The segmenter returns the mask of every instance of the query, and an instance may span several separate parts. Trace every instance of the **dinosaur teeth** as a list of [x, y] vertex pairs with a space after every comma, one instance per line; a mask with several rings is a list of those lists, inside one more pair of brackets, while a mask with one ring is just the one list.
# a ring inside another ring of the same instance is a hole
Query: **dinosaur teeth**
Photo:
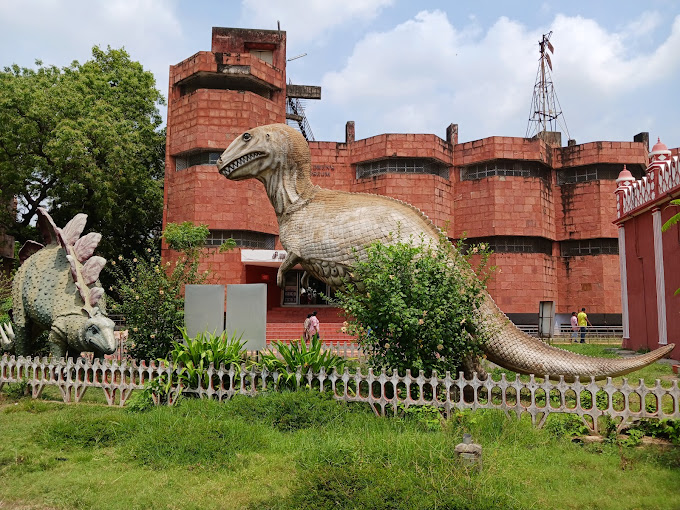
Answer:
[[247, 163], [265, 154], [259, 152], [253, 152], [242, 156], [233, 161], [227, 165], [222, 169], [222, 173], [226, 176]]

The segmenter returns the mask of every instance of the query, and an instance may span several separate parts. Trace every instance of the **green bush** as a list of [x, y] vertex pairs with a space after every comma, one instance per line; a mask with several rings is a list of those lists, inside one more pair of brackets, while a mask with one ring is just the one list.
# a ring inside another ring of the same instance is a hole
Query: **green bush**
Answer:
[[244, 349], [245, 343], [241, 341], [241, 335], [237, 337], [235, 333], [230, 338], [226, 331], [219, 335], [213, 333], [203, 332], [198, 334], [193, 338], [189, 337], [185, 328], [179, 328], [184, 342], [173, 342], [173, 349], [170, 354], [170, 358], [174, 364], [178, 364], [182, 366], [177, 373], [184, 386], [192, 388], [197, 388], [201, 379], [203, 380], [203, 387], [208, 387], [208, 369], [211, 363], [217, 370], [222, 364], [226, 369], [232, 364], [239, 365], [248, 361], [246, 349]]
[[[441, 374], [450, 371], [456, 374], [466, 359], [482, 355], [482, 346], [493, 333], [488, 327], [480, 327], [476, 314], [484, 298], [485, 284], [494, 268], [488, 266], [489, 253], [485, 245], [473, 246], [465, 250], [462, 241], [455, 247], [442, 235], [437, 245], [422, 238], [403, 240], [397, 234], [392, 245], [375, 243], [368, 247], [365, 260], [357, 260], [353, 267], [353, 279], [361, 284], [346, 283], [345, 287], [337, 292], [334, 303], [343, 308], [348, 319], [345, 326], [347, 332], [357, 336], [359, 343], [368, 356], [372, 367], [397, 369], [401, 374], [408, 368], [414, 373], [422, 372], [429, 377], [434, 370]], [[478, 258], [474, 276], [469, 262], [473, 256]]]
[[29, 394], [30, 389], [27, 378], [15, 383], [9, 383], [5, 385], [4, 391], [8, 398], [15, 400], [21, 399]]
[[226, 415], [231, 416], [238, 416], [249, 422], [267, 424], [281, 431], [291, 431], [320, 426], [339, 420], [351, 412], [361, 412], [362, 407], [336, 401], [332, 398], [332, 394], [313, 391], [285, 391], [265, 393], [261, 394], [254, 398], [242, 395], [238, 395], [224, 404]]
[[310, 370], [317, 374], [323, 367], [328, 374], [335, 368], [339, 372], [344, 370], [347, 360], [341, 356], [333, 354], [330, 350], [322, 350], [322, 342], [317, 333], [312, 337], [309, 347], [302, 337], [299, 342], [295, 340], [289, 344], [278, 341], [273, 342], [274, 347], [278, 350], [279, 355], [267, 350], [261, 354], [260, 365], [271, 372], [278, 371], [280, 375], [278, 382], [280, 388], [297, 389], [296, 373], [299, 368], [304, 376]]
[[8, 313], [12, 306], [12, 279], [8, 277], [2, 272], [0, 272], [0, 324], [7, 322], [10, 320]]
[[108, 289], [115, 297], [111, 312], [123, 315], [128, 331], [128, 352], [132, 357], [142, 360], [152, 360], [166, 357], [171, 350], [173, 341], [179, 338], [178, 329], [184, 325], [184, 304], [183, 289], [186, 284], [199, 284], [206, 281], [209, 271], [199, 272], [200, 249], [196, 246], [203, 246], [209, 232], [205, 225], [193, 226], [189, 221], [179, 225], [169, 223], [163, 236], [171, 247], [181, 252], [174, 263], [169, 261], [162, 263], [157, 250], [149, 246], [143, 255], [136, 254], [132, 259], [127, 259], [120, 255], [117, 260], [110, 261], [109, 270], [116, 283]]

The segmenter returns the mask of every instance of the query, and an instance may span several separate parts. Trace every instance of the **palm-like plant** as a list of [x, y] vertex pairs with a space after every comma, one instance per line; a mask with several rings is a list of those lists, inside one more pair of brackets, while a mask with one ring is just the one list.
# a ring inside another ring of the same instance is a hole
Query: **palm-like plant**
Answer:
[[318, 335], [314, 335], [308, 346], [302, 337], [298, 343], [297, 339], [289, 344], [278, 341], [273, 342], [273, 346], [278, 351], [278, 355], [270, 350], [261, 354], [261, 361], [262, 367], [270, 371], [279, 373], [279, 386], [291, 389], [296, 389], [296, 382], [295, 377], [298, 369], [304, 374], [309, 372], [318, 373], [323, 368], [327, 373], [333, 370], [343, 371], [347, 360], [329, 350], [323, 350], [321, 341]]
[[179, 328], [183, 338], [183, 342], [173, 342], [173, 349], [170, 354], [173, 363], [181, 366], [179, 374], [185, 381], [188, 386], [193, 388], [197, 387], [201, 379], [204, 385], [208, 386], [208, 376], [207, 371], [211, 363], [217, 369], [223, 364], [226, 368], [231, 364], [240, 364], [247, 361], [247, 353], [244, 347], [246, 343], [241, 341], [242, 334], [237, 337], [235, 332], [230, 337], [226, 331], [219, 335], [214, 333], [202, 332], [193, 337], [189, 337], [185, 328]]

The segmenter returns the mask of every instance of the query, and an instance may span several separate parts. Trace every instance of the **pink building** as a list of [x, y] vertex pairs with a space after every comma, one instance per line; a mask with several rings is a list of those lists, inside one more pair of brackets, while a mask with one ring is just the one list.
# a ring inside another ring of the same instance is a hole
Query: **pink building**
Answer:
[[624, 347], [635, 349], [653, 349], [669, 343], [678, 344], [670, 356], [676, 359], [680, 356], [680, 296], [673, 295], [680, 286], [680, 227], [676, 225], [662, 233], [662, 225], [680, 209], [669, 204], [671, 200], [680, 197], [680, 162], [677, 148], [671, 151], [659, 140], [649, 154], [646, 175], [637, 181], [625, 167], [617, 179], [616, 200], [616, 224], [618, 229]]

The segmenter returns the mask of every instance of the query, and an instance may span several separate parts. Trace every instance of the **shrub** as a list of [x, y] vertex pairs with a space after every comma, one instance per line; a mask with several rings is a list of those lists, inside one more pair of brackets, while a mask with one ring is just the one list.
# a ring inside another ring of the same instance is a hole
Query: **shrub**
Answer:
[[[440, 373], [448, 371], [457, 372], [467, 358], [481, 355], [483, 343], [493, 334], [488, 326], [480, 327], [476, 316], [484, 298], [485, 284], [494, 268], [488, 266], [489, 253], [484, 245], [472, 246], [464, 253], [462, 241], [455, 247], [442, 235], [437, 245], [422, 238], [403, 240], [397, 235], [392, 245], [375, 243], [368, 247], [365, 260], [357, 260], [353, 268], [353, 278], [362, 284], [346, 283], [345, 287], [337, 292], [334, 302], [343, 308], [348, 319], [345, 328], [349, 333], [357, 336], [359, 344], [368, 355], [372, 367], [397, 369], [402, 374], [407, 368], [416, 373], [422, 370], [427, 377], [435, 370]], [[469, 260], [474, 256], [479, 258], [476, 270], [479, 278], [474, 277]]]
[[269, 425], [281, 431], [291, 431], [320, 426], [336, 421], [351, 412], [361, 412], [361, 407], [354, 405], [335, 401], [330, 393], [321, 393], [314, 391], [285, 391], [279, 392], [263, 393], [254, 398], [242, 395], [237, 395], [225, 404], [225, 411], [228, 415], [239, 417], [250, 423], [257, 423]]
[[[173, 341], [179, 338], [178, 329], [184, 325], [184, 304], [183, 289], [186, 284], [200, 284], [207, 280], [210, 271], [199, 273], [200, 246], [204, 245], [209, 232], [205, 225], [195, 226], [188, 221], [178, 225], [169, 223], [163, 235], [171, 248], [180, 252], [179, 256], [172, 264], [169, 260], [162, 264], [157, 249], [149, 247], [143, 255], [135, 254], [131, 260], [119, 255], [118, 260], [112, 260], [109, 269], [116, 283], [108, 289], [115, 295], [115, 302], [112, 307], [113, 312], [124, 317], [128, 330], [128, 352], [133, 358], [149, 360], [166, 357], [171, 349]], [[224, 243], [228, 247], [233, 245]]]
[[297, 385], [295, 376], [299, 368], [304, 375], [310, 370], [317, 374], [323, 367], [328, 374], [334, 368], [338, 371], [344, 370], [346, 359], [327, 350], [322, 350], [322, 343], [317, 333], [312, 337], [309, 347], [302, 337], [299, 342], [295, 341], [288, 344], [278, 341], [273, 342], [274, 347], [278, 350], [279, 355], [269, 351], [262, 352], [260, 360], [261, 366], [272, 372], [277, 371], [280, 373], [278, 383], [281, 388], [296, 389]]
[[109, 289], [115, 293], [116, 301], [111, 307], [113, 312], [123, 316], [128, 330], [128, 353], [134, 358], [148, 360], [167, 357], [174, 339], [179, 336], [178, 329], [183, 326], [184, 316], [184, 299], [182, 293], [184, 285], [190, 283], [201, 283], [207, 276], [198, 274], [198, 261], [190, 261], [185, 258], [176, 259], [174, 266], [169, 262], [162, 264], [157, 252], [148, 247], [146, 255], [136, 255], [131, 259], [125, 259], [121, 256], [111, 262], [111, 268], [116, 284]]
[[174, 347], [170, 354], [170, 358], [174, 364], [181, 364], [182, 368], [177, 372], [186, 387], [197, 388], [199, 380], [203, 380], [204, 387], [208, 387], [208, 369], [211, 363], [217, 368], [223, 365], [227, 368], [232, 364], [239, 365], [247, 361], [247, 353], [244, 347], [246, 343], [241, 341], [241, 335], [237, 337], [235, 333], [230, 338], [226, 331], [219, 335], [212, 333], [204, 332], [200, 333], [193, 338], [189, 337], [185, 328], [180, 328], [184, 342], [173, 342]]
[[2, 272], [0, 272], [0, 324], [7, 322], [10, 320], [8, 312], [12, 307], [12, 279], [8, 277]]

